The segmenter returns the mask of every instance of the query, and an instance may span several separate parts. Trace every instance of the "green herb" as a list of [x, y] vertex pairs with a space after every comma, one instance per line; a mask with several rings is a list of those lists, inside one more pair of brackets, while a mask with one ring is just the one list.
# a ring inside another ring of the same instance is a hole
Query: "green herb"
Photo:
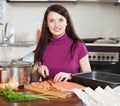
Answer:
[[20, 101], [31, 100], [40, 98], [41, 99], [49, 100], [51, 98], [56, 98], [54, 96], [42, 95], [30, 95], [17, 92], [16, 92], [9, 88], [4, 88], [6, 89], [0, 90], [0, 96], [4, 96], [10, 101]]

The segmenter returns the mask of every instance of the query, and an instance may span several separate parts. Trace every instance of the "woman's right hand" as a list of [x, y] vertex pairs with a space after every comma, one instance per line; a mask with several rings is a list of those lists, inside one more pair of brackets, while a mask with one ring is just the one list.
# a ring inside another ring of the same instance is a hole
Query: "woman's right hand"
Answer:
[[46, 78], [46, 76], [49, 76], [49, 71], [47, 67], [48, 66], [42, 65], [41, 64], [38, 68], [38, 72], [40, 73], [43, 78]]

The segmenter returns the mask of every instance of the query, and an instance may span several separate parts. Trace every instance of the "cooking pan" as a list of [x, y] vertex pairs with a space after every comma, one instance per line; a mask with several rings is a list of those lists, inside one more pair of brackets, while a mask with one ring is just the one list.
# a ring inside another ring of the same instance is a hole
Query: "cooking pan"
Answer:
[[81, 39], [83, 42], [88, 43], [93, 43], [98, 40], [102, 40], [106, 38], [100, 37], [96, 37], [98, 38], [89, 38]]
[[87, 87], [90, 87], [94, 89], [98, 87], [98, 86], [102, 86], [100, 87], [105, 88], [107, 85], [111, 87], [112, 88], [116, 87], [116, 86], [120, 85], [120, 75], [116, 74], [108, 73], [104, 72], [92, 71], [93, 72], [81, 73], [80, 73], [72, 75], [72, 81], [83, 85]]
[[8, 79], [11, 78], [15, 79], [17, 82], [18, 80], [18, 82], [20, 86], [25, 84], [29, 84], [31, 79], [31, 72], [33, 63], [22, 61], [9, 61], [11, 62], [7, 61], [0, 61], [0, 82], [8, 82]]

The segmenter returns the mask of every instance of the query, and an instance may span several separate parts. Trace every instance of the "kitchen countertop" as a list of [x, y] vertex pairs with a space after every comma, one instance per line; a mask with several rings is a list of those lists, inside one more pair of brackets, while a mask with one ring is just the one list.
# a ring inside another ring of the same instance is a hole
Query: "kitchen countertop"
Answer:
[[[65, 99], [58, 98], [49, 100], [48, 101], [46, 100], [38, 99], [29, 101], [19, 102], [11, 102], [7, 101], [4, 97], [0, 96], [0, 106], [83, 106], [82, 101], [79, 99], [78, 98], [76, 95], [72, 95], [72, 97], [69, 97]], [[27, 90], [24, 89], [19, 90], [22, 91], [22, 92]], [[35, 93], [37, 92], [32, 92]]]
[[112, 43], [114, 44], [110, 43], [112, 44], [106, 43], [84, 43], [88, 46], [103, 46], [116, 47], [120, 47], [120, 43]]
[[104, 38], [101, 37], [97, 38], [89, 38], [83, 39], [83, 40], [87, 46], [105, 46], [112, 47], [110, 46], [115, 47], [120, 47], [120, 38], [119, 37], [115, 38], [114, 37], [112, 38]]

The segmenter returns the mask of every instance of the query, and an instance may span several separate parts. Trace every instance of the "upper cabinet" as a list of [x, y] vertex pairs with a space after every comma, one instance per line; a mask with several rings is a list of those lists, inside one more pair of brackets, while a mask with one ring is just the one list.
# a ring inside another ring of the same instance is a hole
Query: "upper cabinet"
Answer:
[[[118, 0], [78, 0], [78, 1], [91, 2], [118, 2]], [[119, 1], [120, 1], [120, 0], [119, 0]]]
[[46, 3], [51, 2], [67, 2], [65, 3], [70, 2], [95, 2], [102, 3], [100, 2], [107, 3], [120, 3], [120, 0], [7, 0], [7, 2], [13, 2], [11, 3], [15, 2], [13, 3], [24, 2], [24, 3], [27, 2], [25, 3], [32, 2], [30, 3], [37, 2], [45, 2], [43, 3], [48, 2]]
[[77, 2], [79, 0], [7, 0], [7, 2]]

